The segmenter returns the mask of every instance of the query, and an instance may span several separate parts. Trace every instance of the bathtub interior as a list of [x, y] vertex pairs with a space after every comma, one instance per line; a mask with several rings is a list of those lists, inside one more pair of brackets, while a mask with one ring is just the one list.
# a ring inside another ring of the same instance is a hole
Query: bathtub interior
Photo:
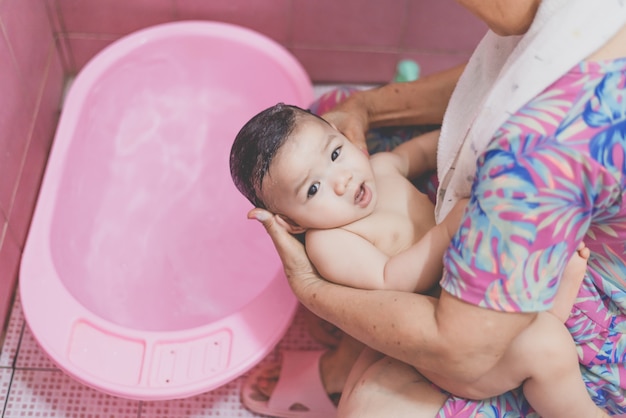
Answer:
[[279, 101], [287, 101], [306, 106], [308, 89], [294, 85], [281, 63], [268, 58], [267, 51], [228, 37], [209, 43], [202, 37], [181, 35], [137, 42], [131, 53], [117, 55], [98, 69], [98, 77], [83, 83], [79, 76], [70, 90], [65, 106], [71, 106], [75, 89], [80, 102], [72, 126], [51, 218], [50, 243], [52, 261], [60, 279], [74, 298], [98, 316], [121, 326], [147, 331], [173, 331], [201, 326], [238, 311], [273, 281], [280, 264], [274, 249], [260, 225], [245, 218], [251, 206], [237, 191], [230, 180], [228, 155], [232, 141], [242, 124], [258, 111]]

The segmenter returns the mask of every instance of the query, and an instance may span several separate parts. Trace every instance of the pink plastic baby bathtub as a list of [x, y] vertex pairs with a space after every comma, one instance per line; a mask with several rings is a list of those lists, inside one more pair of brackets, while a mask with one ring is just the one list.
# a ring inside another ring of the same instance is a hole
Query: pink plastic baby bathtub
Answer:
[[228, 24], [193, 21], [160, 25], [126, 36], [98, 54], [77, 76], [66, 98], [22, 260], [20, 282], [21, 303], [28, 323], [41, 348], [67, 373], [83, 383], [110, 394], [133, 399], [150, 400], [183, 398], [216, 388], [251, 369], [275, 346], [292, 320], [297, 303], [286, 282], [276, 252], [260, 224], [245, 219], [250, 206], [231, 183], [228, 165], [230, 145], [242, 124], [260, 110], [281, 101], [307, 106], [314, 97], [310, 80], [298, 62], [283, 47], [255, 32]]

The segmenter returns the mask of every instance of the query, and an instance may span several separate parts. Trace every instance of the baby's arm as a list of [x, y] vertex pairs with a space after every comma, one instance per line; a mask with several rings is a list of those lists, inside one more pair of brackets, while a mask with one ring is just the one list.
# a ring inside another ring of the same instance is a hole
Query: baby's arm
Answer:
[[354, 233], [339, 228], [326, 230], [311, 230], [307, 232], [306, 241], [306, 250], [310, 260], [321, 275], [329, 281], [347, 286], [370, 290], [389, 289], [414, 292], [416, 284], [412, 278], [398, 277], [391, 282], [384, 282], [384, 269], [389, 257], [368, 240]]
[[322, 276], [336, 283], [363, 289], [383, 289], [416, 292], [425, 292], [438, 282], [441, 277], [443, 255], [449, 244], [452, 236], [458, 228], [462, 214], [466, 205], [466, 201], [461, 201], [454, 208], [444, 221], [427, 232], [419, 241], [397, 255], [389, 257], [361, 236], [342, 229], [326, 230], [312, 230], [307, 233], [306, 246], [308, 256]]
[[440, 280], [443, 267], [443, 256], [450, 244], [451, 239], [458, 229], [467, 203], [466, 199], [458, 202], [442, 222], [432, 228], [417, 242], [410, 247], [389, 259], [385, 265], [384, 274], [385, 281], [402, 279], [416, 283], [415, 292], [423, 292], [427, 290]]
[[439, 129], [413, 138], [397, 146], [391, 152], [399, 157], [399, 165], [397, 168], [403, 176], [409, 179], [413, 179], [423, 174], [436, 168], [436, 158], [437, 146], [440, 133]]

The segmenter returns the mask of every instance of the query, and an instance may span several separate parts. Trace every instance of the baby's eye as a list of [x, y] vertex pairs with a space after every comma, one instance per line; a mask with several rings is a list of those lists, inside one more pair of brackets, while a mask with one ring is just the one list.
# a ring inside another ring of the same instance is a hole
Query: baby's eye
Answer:
[[307, 193], [307, 198], [311, 198], [312, 197], [318, 192], [319, 188], [319, 183], [314, 183], [316, 184], [311, 185], [308, 190]]
[[338, 158], [341, 153], [341, 147], [338, 147], [332, 152], [331, 157], [332, 161], [334, 161]]

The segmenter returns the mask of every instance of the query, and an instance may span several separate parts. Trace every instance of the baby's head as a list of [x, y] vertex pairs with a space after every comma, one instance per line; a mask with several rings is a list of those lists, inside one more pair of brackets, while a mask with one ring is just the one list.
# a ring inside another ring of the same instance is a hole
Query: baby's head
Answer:
[[296, 127], [296, 118], [307, 112], [299, 107], [280, 103], [259, 113], [247, 122], [238, 133], [231, 149], [230, 158], [230, 166], [231, 176], [238, 190], [256, 207], [268, 209], [261, 196], [262, 183], [269, 170], [271, 164], [277, 153]]
[[254, 206], [266, 209], [278, 215], [292, 233], [301, 233], [310, 228], [323, 229], [340, 227], [370, 214], [375, 204], [376, 193], [369, 159], [343, 135], [323, 119], [301, 108], [280, 103], [259, 113], [244, 125], [237, 135], [232, 147], [230, 157], [231, 176], [237, 188]]

